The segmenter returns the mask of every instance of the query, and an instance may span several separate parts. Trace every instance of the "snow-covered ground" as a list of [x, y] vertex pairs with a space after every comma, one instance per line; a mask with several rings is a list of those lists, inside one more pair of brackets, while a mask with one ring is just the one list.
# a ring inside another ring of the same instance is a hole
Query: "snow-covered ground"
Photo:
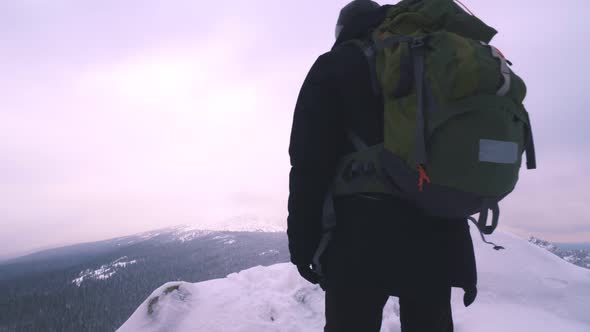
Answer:
[[79, 273], [79, 277], [70, 282], [75, 283], [79, 288], [85, 280], [104, 280], [108, 279], [114, 275], [119, 269], [124, 268], [130, 265], [137, 263], [137, 260], [130, 260], [125, 256], [124, 256], [108, 264], [103, 265], [99, 268], [94, 270], [90, 269], [84, 270]]
[[[226, 278], [197, 283], [170, 282], [155, 290], [118, 331], [123, 332], [148, 331], [266, 332], [278, 332], [323, 331], [324, 313], [323, 293], [319, 287], [311, 285], [299, 277], [295, 268], [289, 264], [280, 264], [269, 267], [257, 267], [230, 275]], [[476, 303], [465, 309], [461, 303], [462, 291], [458, 290], [453, 294], [454, 317], [457, 332], [521, 332], [525, 331], [544, 332], [590, 332], [590, 271], [570, 264], [549, 252], [513, 235], [500, 232], [489, 239], [507, 248], [503, 251], [496, 251], [480, 242], [477, 234], [473, 233], [477, 252], [479, 279], [479, 295]], [[382, 332], [400, 332], [397, 301], [392, 297], [385, 308]]]

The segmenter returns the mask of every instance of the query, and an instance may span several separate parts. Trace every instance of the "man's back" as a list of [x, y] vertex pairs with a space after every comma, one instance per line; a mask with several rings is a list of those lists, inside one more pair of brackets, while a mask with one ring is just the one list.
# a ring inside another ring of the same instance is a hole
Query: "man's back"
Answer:
[[[327, 289], [327, 331], [343, 331], [342, 325], [353, 331], [354, 321], [378, 321], [380, 316], [370, 311], [365, 319], [345, 314], [351, 307], [360, 313], [362, 308], [371, 308], [369, 302], [377, 303], [372, 311], [378, 311], [384, 299], [391, 295], [401, 297], [406, 303], [406, 319], [423, 310], [436, 316], [442, 312], [451, 325], [449, 299], [451, 286], [462, 287], [474, 292], [476, 284], [475, 258], [468, 226], [466, 220], [443, 220], [426, 216], [406, 202], [387, 196], [354, 195], [335, 199], [336, 224], [332, 239], [321, 258], [324, 273], [322, 285]], [[292, 167], [290, 181], [289, 216], [289, 238], [292, 262], [302, 270], [309, 267], [322, 235], [321, 221], [324, 203], [339, 159], [354, 149], [346, 134], [351, 130], [369, 145], [383, 142], [383, 99], [373, 90], [368, 62], [361, 49], [346, 41], [363, 37], [384, 19], [387, 6], [359, 16], [344, 26], [333, 50], [319, 58], [310, 71], [301, 90], [294, 116], [290, 150]], [[355, 298], [353, 294], [377, 294], [367, 299]], [[436, 306], [419, 307], [422, 301], [440, 304]], [[360, 290], [346, 297], [341, 295], [353, 289]], [[364, 331], [371, 331], [370, 327], [360, 324]], [[307, 279], [318, 282], [320, 277], [316, 276]], [[405, 327], [414, 326], [415, 318]], [[450, 331], [444, 322], [445, 327], [439, 331]]]

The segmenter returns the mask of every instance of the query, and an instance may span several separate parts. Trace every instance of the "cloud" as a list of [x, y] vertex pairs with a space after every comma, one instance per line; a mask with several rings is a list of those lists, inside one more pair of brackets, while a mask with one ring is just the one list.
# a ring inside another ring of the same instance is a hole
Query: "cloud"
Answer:
[[[285, 87], [282, 83], [269, 86], [275, 64], [254, 63], [247, 67], [237, 60], [244, 52], [242, 43], [219, 44], [227, 35], [216, 36], [209, 36], [212, 42], [198, 47], [160, 49], [130, 54], [116, 61], [108, 60], [51, 80], [42, 78], [34, 98], [13, 98], [12, 106], [0, 112], [0, 168], [1, 226], [6, 229], [0, 236], [5, 248], [23, 246], [17, 234], [28, 234], [25, 246], [68, 241], [72, 238], [93, 239], [178, 223], [201, 223], [210, 225], [211, 221], [253, 211], [280, 215], [286, 203], [262, 200], [254, 207], [230, 198], [232, 191], [262, 196], [262, 192], [286, 194], [287, 155], [285, 145], [287, 141], [291, 106], [278, 112], [271, 111], [270, 100], [280, 97]], [[250, 75], [247, 71], [254, 71], [259, 75]]]
[[[339, 8], [348, 1], [247, 2], [236, 0], [221, 2], [135, 0], [127, 1], [22, 0], [1, 2], [0, 103], [0, 236], [0, 250], [18, 250], [54, 243], [90, 240], [179, 223], [206, 223], [240, 213], [275, 215], [278, 223], [285, 215], [289, 164], [287, 150], [293, 109], [301, 82], [316, 57], [329, 49], [333, 40], [333, 28]], [[587, 45], [579, 42], [579, 36], [590, 30], [583, 11], [571, 10], [572, 6], [546, 6], [528, 1], [499, 0], [490, 5], [480, 1], [469, 6], [501, 31], [494, 43], [513, 59], [515, 71], [522, 75], [530, 87], [526, 105], [533, 119], [539, 154], [539, 170], [525, 173], [515, 193], [503, 203], [502, 226], [563, 238], [587, 234], [590, 179], [585, 171], [590, 160], [583, 154], [590, 149], [586, 126], [590, 119], [585, 110], [589, 100], [585, 88], [590, 68], [582, 66]], [[548, 26], [548, 16], [557, 23]]]
[[545, 149], [545, 154], [539, 154], [539, 169], [530, 171], [522, 169], [521, 174], [521, 179], [514, 193], [502, 203], [503, 213], [502, 222], [505, 226], [539, 234], [546, 238], [553, 239], [574, 238], [581, 240], [586, 240], [590, 229], [590, 205], [588, 201], [590, 194], [590, 175], [586, 171], [590, 157], [575, 151], [553, 151]]

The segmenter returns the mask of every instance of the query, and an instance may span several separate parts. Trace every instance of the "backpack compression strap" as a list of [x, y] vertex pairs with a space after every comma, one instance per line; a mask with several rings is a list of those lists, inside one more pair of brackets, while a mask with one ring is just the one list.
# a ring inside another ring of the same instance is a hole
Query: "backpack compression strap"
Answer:
[[425, 112], [433, 111], [435, 102], [434, 104], [433, 96], [427, 91], [425, 76], [425, 47], [428, 36], [411, 37], [402, 35], [400, 36], [392, 36], [382, 40], [378, 39], [375, 40], [375, 49], [378, 51], [391, 47], [400, 43], [408, 43], [413, 61], [414, 83], [415, 83], [417, 99], [416, 121], [415, 142], [415, 161], [418, 166], [427, 164], [426, 138], [425, 125]]
[[415, 138], [415, 161], [423, 171], [423, 167], [427, 162], [427, 154], [426, 147], [424, 105], [425, 77], [425, 46], [424, 37], [420, 37], [412, 40], [411, 47], [414, 64], [414, 71], [417, 99], [416, 125]]

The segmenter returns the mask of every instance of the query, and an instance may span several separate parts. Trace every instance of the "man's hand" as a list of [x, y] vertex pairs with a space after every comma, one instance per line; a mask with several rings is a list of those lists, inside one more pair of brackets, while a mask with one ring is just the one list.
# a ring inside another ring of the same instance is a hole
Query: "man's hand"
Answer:
[[464, 289], [465, 293], [463, 299], [463, 300], [465, 307], [467, 307], [472, 304], [475, 300], [477, 296], [477, 289], [474, 285], [473, 287], [466, 288]]
[[313, 271], [309, 265], [297, 265], [297, 270], [298, 268], [299, 273], [304, 279], [313, 284], [320, 284], [320, 287], [325, 290], [323, 279], [322, 277]]

